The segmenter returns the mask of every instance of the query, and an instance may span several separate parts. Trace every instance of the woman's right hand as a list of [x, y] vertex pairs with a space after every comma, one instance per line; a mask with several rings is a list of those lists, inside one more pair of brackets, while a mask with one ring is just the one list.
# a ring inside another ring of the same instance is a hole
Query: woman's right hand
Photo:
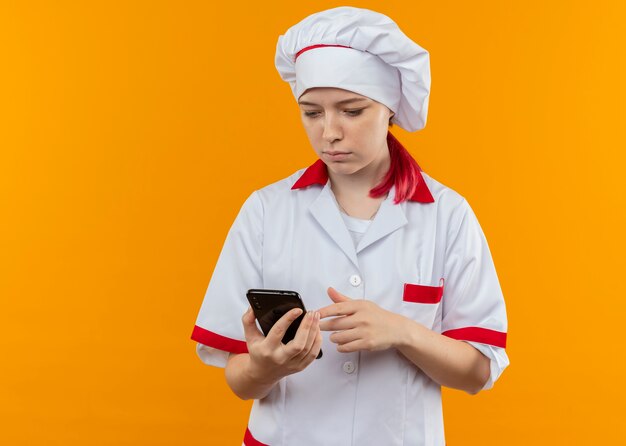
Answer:
[[290, 325], [302, 314], [302, 310], [297, 308], [291, 310], [285, 314], [275, 323], [266, 337], [257, 327], [253, 311], [250, 307], [242, 318], [249, 356], [248, 369], [249, 376], [256, 381], [269, 384], [274, 383], [286, 376], [303, 370], [315, 360], [321, 348], [322, 336], [319, 327], [320, 316], [319, 312], [307, 312], [300, 325], [294, 338], [286, 344], [282, 344], [282, 339]]

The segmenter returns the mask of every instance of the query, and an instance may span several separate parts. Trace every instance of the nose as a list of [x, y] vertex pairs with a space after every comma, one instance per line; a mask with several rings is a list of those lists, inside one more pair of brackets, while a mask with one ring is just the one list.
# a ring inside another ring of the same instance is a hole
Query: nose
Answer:
[[332, 142], [336, 140], [341, 139], [342, 135], [341, 127], [337, 117], [332, 113], [326, 113], [325, 118], [323, 122], [323, 134], [322, 136], [325, 141]]

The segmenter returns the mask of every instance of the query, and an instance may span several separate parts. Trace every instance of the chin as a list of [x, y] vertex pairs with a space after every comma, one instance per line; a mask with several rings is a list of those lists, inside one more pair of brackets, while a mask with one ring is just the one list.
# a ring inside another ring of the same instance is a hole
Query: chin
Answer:
[[346, 163], [334, 162], [329, 164], [328, 162], [327, 167], [332, 173], [340, 175], [350, 175], [360, 170], [360, 167], [355, 165], [352, 163]]

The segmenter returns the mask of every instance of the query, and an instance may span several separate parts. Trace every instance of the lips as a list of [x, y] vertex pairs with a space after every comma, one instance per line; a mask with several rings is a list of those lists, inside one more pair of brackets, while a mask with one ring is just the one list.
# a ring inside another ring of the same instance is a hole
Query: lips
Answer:
[[350, 156], [352, 152], [331, 151], [327, 151], [322, 153], [328, 160], [333, 161], [339, 161], [344, 159]]

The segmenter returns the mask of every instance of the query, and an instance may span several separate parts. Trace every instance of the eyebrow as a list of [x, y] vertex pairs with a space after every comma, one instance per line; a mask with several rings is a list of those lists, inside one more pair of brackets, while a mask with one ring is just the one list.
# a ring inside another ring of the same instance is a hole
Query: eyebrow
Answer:
[[[368, 100], [365, 98], [351, 98], [340, 101], [337, 102], [336, 105], [342, 105], [359, 101], [363, 101]], [[319, 106], [319, 104], [317, 104], [305, 101], [299, 101], [298, 104], [300, 105]]]

